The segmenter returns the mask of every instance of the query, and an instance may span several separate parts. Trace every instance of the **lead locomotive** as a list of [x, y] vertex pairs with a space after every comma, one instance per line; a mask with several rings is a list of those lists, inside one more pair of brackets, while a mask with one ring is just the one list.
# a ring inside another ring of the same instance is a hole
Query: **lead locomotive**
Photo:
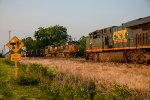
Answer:
[[87, 38], [86, 44], [86, 48], [85, 55], [87, 60], [102, 61], [125, 61], [135, 63], [144, 63], [146, 64], [150, 59], [150, 16], [147, 17], [138, 19], [125, 23], [124, 23], [120, 26], [115, 26], [109, 27], [91, 32]]

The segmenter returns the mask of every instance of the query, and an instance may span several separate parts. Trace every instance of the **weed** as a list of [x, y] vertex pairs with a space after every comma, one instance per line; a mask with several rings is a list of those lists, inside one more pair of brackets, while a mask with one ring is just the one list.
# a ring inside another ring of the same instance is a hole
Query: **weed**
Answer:
[[9, 60], [10, 59], [6, 59], [2, 61], [4, 62], [4, 64], [11, 66], [15, 65], [13, 64], [15, 63]]
[[[12, 74], [11, 72], [12, 66], [0, 68], [0, 71], [4, 71], [1, 74], [0, 78], [3, 77], [1, 80], [8, 78], [6, 79], [8, 80], [2, 81], [0, 83], [0, 95], [10, 98], [16, 97], [17, 99], [21, 99], [26, 100], [31, 98], [36, 99], [61, 100], [105, 100], [103, 99], [110, 100], [123, 100], [130, 99], [131, 97], [136, 95], [136, 92], [128, 87], [127, 85], [123, 85], [123, 86], [115, 84], [109, 92], [107, 89], [104, 85], [97, 87], [96, 86], [95, 81], [91, 80], [87, 80], [85, 79], [70, 73], [57, 72], [51, 69], [49, 69], [38, 64], [32, 64], [28, 65], [18, 64], [19, 71], [18, 72], [18, 76], [19, 74], [17, 81], [11, 80], [10, 75], [6, 75], [6, 71], [7, 72], [9, 72], [7, 74]], [[3, 62], [8, 65], [11, 65], [11, 63], [8, 59]], [[28, 68], [28, 76], [26, 73], [26, 68]], [[19, 93], [23, 96], [15, 96], [20, 94], [17, 93]], [[34, 91], [33, 93], [28, 91], [32, 91], [30, 90]], [[25, 90], [26, 92], [27, 93], [23, 94]], [[7, 68], [4, 70], [2, 69]], [[11, 89], [14, 88], [15, 90]]]
[[3, 58], [3, 56], [0, 52], [0, 58]]
[[0, 94], [1, 92], [3, 96], [4, 95], [6, 97], [11, 97], [13, 94], [9, 83], [7, 82], [2, 81], [1, 83], [0, 81]]
[[22, 86], [25, 85], [38, 85], [40, 81], [38, 81], [40, 80], [33, 77], [29, 77], [21, 76], [17, 79], [17, 84], [22, 85]]
[[132, 89], [130, 89], [127, 85], [123, 85], [123, 86], [115, 84], [111, 90], [109, 92], [106, 97], [106, 100], [126, 100], [131, 97], [136, 95], [136, 92]]

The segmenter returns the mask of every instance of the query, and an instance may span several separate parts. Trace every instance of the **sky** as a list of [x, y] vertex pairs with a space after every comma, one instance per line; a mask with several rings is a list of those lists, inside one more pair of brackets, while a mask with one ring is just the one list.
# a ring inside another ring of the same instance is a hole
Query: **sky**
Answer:
[[[84, 35], [86, 36], [91, 32], [95, 30], [100, 29], [111, 26], [118, 26], [126, 22], [139, 18], [150, 16], [150, 0], [0, 0], [0, 52], [4, 47], [4, 46], [9, 40], [9, 31], [11, 31], [10, 33], [11, 37], [16, 36], [20, 39], [28, 37], [34, 37], [34, 32], [40, 27], [45, 27], [45, 28], [50, 26], [59, 25], [66, 27], [67, 29], [68, 34], [70, 35], [77, 40], [82, 36]], [[6, 52], [8, 50], [7, 46], [6, 48]]]

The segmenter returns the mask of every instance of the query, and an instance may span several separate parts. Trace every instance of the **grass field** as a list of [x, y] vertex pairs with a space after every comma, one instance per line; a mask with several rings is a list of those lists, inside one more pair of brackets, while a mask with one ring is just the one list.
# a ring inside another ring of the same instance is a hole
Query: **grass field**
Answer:
[[[28, 86], [24, 86], [18, 85], [16, 81], [13, 80], [14, 76], [14, 64], [12, 63], [9, 62], [11, 61], [5, 61], [4, 59], [0, 59], [0, 99], [4, 98], [2, 99], [6, 100], [4, 99], [8, 100], [6, 99], [11, 100], [20, 100], [27, 99], [40, 98], [44, 98], [45, 96], [46, 95], [42, 94], [42, 90], [41, 90], [39, 85], [33, 85], [35, 86], [30, 85]], [[20, 75], [20, 72], [19, 73]]]
[[14, 81], [14, 63], [6, 59], [0, 59], [0, 100], [2, 99], [7, 100], [117, 100], [122, 100], [133, 99], [137, 100], [144, 99], [149, 99], [149, 96], [142, 95], [135, 90], [130, 88], [126, 85], [113, 84], [110, 88], [106, 87], [102, 83], [101, 85], [97, 85], [97, 81], [93, 79], [86, 79], [75, 75], [69, 72], [68, 73], [60, 72], [59, 70], [51, 68], [47, 68], [42, 65], [36, 64], [37, 63], [30, 64], [26, 62], [26, 64], [19, 64], [18, 69], [18, 79]]
[[123, 63], [104, 62], [100, 63], [87, 62], [83, 62], [79, 61], [67, 59], [33, 59], [27, 60], [29, 59], [21, 61], [24, 63], [37, 63], [51, 68], [55, 68], [61, 72], [74, 74], [75, 76], [82, 77], [86, 79], [93, 79], [93, 78], [104, 85], [109, 88], [111, 85], [112, 84], [115, 82], [121, 85], [127, 84], [129, 87], [140, 91], [141, 90], [146, 92], [150, 91], [150, 65], [133, 64]]

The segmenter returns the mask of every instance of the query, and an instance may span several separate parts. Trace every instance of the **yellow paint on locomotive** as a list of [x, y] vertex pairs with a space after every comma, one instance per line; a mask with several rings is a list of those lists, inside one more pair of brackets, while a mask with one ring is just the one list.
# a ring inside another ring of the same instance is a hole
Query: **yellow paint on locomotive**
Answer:
[[79, 51], [79, 46], [75, 45], [69, 45], [69, 51], [71, 52], [75, 52]]
[[125, 42], [127, 42], [126, 33], [127, 35], [127, 29], [124, 29], [116, 31], [113, 33], [113, 38], [114, 44]]

